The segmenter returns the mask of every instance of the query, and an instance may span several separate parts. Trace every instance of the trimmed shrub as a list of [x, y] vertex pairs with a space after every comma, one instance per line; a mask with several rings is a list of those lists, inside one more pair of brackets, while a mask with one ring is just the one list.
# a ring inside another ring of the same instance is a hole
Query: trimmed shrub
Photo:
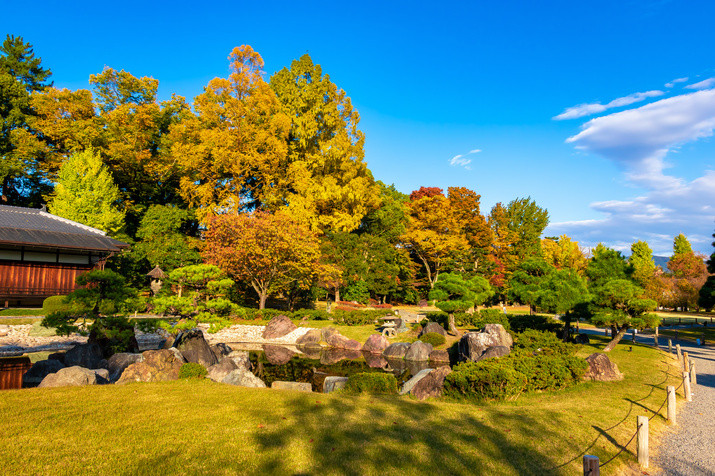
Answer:
[[202, 364], [196, 363], [191, 362], [189, 363], [185, 363], [180, 367], [179, 372], [179, 379], [200, 378], [204, 378], [207, 374], [207, 370]]
[[[507, 316], [501, 312], [495, 309], [485, 309], [472, 313], [455, 313], [455, 322], [458, 327], [468, 327], [480, 329], [487, 324], [502, 324], [506, 330], [510, 330], [511, 326]], [[448, 314], [445, 312], [430, 312], [426, 314], [428, 320], [437, 322], [445, 328], [448, 326]]]
[[522, 350], [511, 354], [508, 359], [516, 370], [525, 375], [527, 379], [527, 391], [537, 391], [556, 390], [568, 387], [579, 382], [586, 370], [588, 365], [585, 360], [574, 356], [559, 354], [546, 354], [541, 352], [534, 354]]
[[526, 331], [528, 329], [532, 329], [557, 333], [563, 328], [563, 324], [555, 321], [551, 318], [546, 316], [532, 315], [506, 315], [507, 318], [513, 331], [518, 333]]
[[374, 324], [375, 320], [386, 315], [385, 310], [353, 310], [345, 311], [347, 310], [336, 309], [332, 316], [335, 323], [344, 325], [353, 326]]
[[516, 335], [515, 342], [515, 348], [523, 349], [530, 352], [539, 351], [547, 354], [574, 355], [578, 348], [573, 344], [563, 342], [554, 334], [550, 332], [530, 329]]
[[51, 296], [47, 298], [43, 301], [42, 311], [45, 316], [57, 312], [72, 312], [78, 309], [78, 304], [72, 304], [68, 302], [68, 296], [64, 295], [58, 295], [56, 296]]
[[461, 399], [497, 400], [515, 399], [527, 389], [527, 376], [515, 369], [504, 359], [489, 359], [481, 362], [465, 362], [454, 367], [452, 372], [445, 377], [443, 394], [449, 397]]
[[369, 372], [365, 373], [358, 373], [350, 376], [344, 388], [345, 393], [356, 394], [364, 393], [377, 394], [398, 394], [397, 381], [394, 375], [380, 372]]
[[434, 347], [436, 347], [444, 344], [446, 341], [445, 337], [438, 333], [432, 332], [423, 335], [418, 339], [426, 344], [430, 344]]

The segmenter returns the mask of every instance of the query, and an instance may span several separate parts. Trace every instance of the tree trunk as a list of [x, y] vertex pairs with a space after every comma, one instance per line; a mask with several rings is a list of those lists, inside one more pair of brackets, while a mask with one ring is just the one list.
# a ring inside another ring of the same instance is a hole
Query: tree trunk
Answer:
[[529, 304], [529, 312], [530, 314], [528, 315], [533, 316], [534, 314], [534, 309], [533, 305]]
[[564, 325], [564, 329], [562, 338], [564, 342], [567, 342], [569, 338], [571, 321], [570, 317], [565, 317]]
[[449, 329], [450, 333], [458, 337], [460, 333], [456, 327], [455, 319], [454, 317], [454, 313], [449, 313], [448, 324]]
[[607, 345], [603, 350], [605, 352], [609, 352], [615, 348], [615, 347], [621, 340], [626, 333], [628, 329], [628, 326], [623, 326], [618, 332], [612, 340]]
[[267, 298], [267, 292], [260, 292], [259, 295], [259, 309], [261, 310], [265, 309], [265, 306]]
[[340, 300], [340, 292], [339, 288], [336, 287], [335, 290], [335, 301], [337, 304]]

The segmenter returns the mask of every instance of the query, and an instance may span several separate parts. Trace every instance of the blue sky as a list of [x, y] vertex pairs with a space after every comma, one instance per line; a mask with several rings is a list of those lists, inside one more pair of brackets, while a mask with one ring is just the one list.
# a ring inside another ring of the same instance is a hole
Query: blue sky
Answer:
[[234, 46], [249, 44], [265, 58], [267, 77], [307, 51], [339, 87], [345, 90], [361, 114], [361, 129], [366, 133], [366, 160], [375, 177], [407, 193], [421, 186], [466, 186], [481, 193], [484, 213], [495, 203], [529, 195], [551, 213], [548, 235], [567, 234], [587, 247], [602, 241], [624, 251], [637, 239], [647, 240], [657, 254], [670, 255], [674, 235], [685, 232], [696, 249], [710, 255], [715, 219], [715, 146], [711, 138], [715, 120], [715, 69], [713, 59], [715, 3], [708, 1], [655, 1], [350, 2], [121, 2], [117, 3], [38, 1], [30, 8], [19, 2], [1, 0], [0, 32], [23, 36], [52, 71], [56, 87], [87, 88], [89, 76], [107, 66], [158, 79], [162, 99], [176, 93], [192, 99], [212, 77], [228, 75], [228, 54]]

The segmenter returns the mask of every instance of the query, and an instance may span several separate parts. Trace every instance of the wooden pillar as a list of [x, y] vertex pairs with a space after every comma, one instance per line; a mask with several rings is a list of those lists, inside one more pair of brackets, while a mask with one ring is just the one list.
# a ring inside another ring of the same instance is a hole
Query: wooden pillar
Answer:
[[597, 456], [589, 455], [583, 455], [583, 476], [600, 476], [599, 458]]
[[680, 344], [676, 344], [676, 351], [678, 360], [681, 361], [682, 359], [682, 354]]
[[687, 402], [691, 402], [692, 400], [692, 395], [689, 374], [689, 372], [682, 372], [683, 384], [683, 388], [684, 396]]
[[638, 427], [637, 436], [637, 456], [639, 465], [643, 468], [648, 468], [649, 464], [648, 432], [648, 425], [649, 421], [647, 416], [637, 416], [637, 423]]
[[672, 353], [672, 339], [668, 339], [668, 349], [669, 353], [673, 354]]
[[654, 343], [655, 347], [659, 347], [659, 338], [657, 334], [655, 335], [654, 336]]
[[695, 362], [691, 361], [690, 362], [689, 370], [690, 376], [690, 381], [692, 385], [696, 385], [697, 383], [697, 379], [695, 367]]
[[684, 352], [682, 353], [683, 365], [683, 371], [689, 372], [689, 356], [688, 352]]
[[667, 419], [672, 425], [676, 424], [676, 392], [674, 386], [667, 386]]

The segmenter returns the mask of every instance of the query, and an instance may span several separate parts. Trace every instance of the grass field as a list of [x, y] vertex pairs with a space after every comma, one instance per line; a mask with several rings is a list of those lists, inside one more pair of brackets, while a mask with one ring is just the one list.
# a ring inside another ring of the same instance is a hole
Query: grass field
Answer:
[[[473, 404], [436, 400], [418, 402], [406, 397], [343, 396], [241, 388], [204, 381], [183, 381], [149, 384], [4, 391], [0, 400], [2, 435], [0, 439], [0, 468], [7, 474], [246, 474], [580, 474], [583, 453], [599, 455], [602, 462], [613, 456], [635, 431], [636, 415], [651, 415], [665, 399], [665, 385], [679, 382], [670, 357], [649, 347], [635, 345], [630, 353], [627, 346], [619, 346], [610, 355], [627, 377], [622, 382], [581, 384], [565, 391], [521, 396], [516, 402]], [[608, 468], [607, 475], [633, 468], [635, 441]], [[651, 420], [651, 439], [656, 439], [664, 424], [662, 415]], [[584, 346], [582, 356], [597, 350], [594, 346]], [[595, 336], [594, 343], [601, 348], [606, 340]]]
[[0, 317], [9, 316], [15, 317], [26, 316], [43, 316], [44, 314], [42, 309], [32, 308], [10, 308], [0, 310]]

